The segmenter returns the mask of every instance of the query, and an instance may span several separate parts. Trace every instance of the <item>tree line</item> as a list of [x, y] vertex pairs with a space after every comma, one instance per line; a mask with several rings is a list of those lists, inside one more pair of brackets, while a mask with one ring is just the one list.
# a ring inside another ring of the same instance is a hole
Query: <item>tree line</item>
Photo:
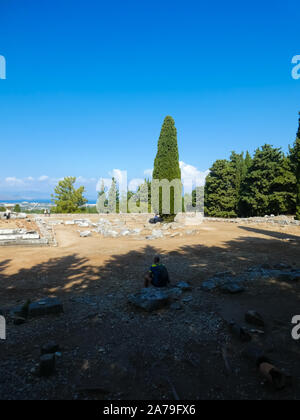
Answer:
[[249, 152], [239, 154], [232, 152], [228, 160], [217, 160], [210, 169], [210, 173], [206, 179], [205, 192], [205, 214], [209, 217], [221, 217], [228, 218], [286, 214], [291, 215], [296, 214], [296, 218], [300, 221], [300, 118], [299, 121], [299, 128], [293, 145], [286, 154], [279, 148], [266, 144], [256, 150], [252, 157]]
[[[249, 152], [243, 153], [232, 152], [229, 159], [218, 160], [213, 164], [207, 177], [204, 189], [205, 216], [228, 218], [286, 214], [295, 215], [300, 221], [300, 117], [299, 126], [295, 141], [286, 154], [279, 148], [266, 144], [256, 150], [252, 157]], [[176, 127], [173, 118], [168, 116], [164, 121], [158, 143], [158, 149], [154, 164], [153, 178], [158, 180], [165, 179], [181, 179]], [[71, 213], [85, 211], [96, 212], [96, 209], [84, 210], [87, 201], [84, 197], [84, 187], [75, 188], [76, 177], [67, 177], [59, 183], [52, 198], [55, 205], [53, 210], [58, 213]], [[125, 201], [125, 211], [129, 211], [126, 203], [135, 194], [129, 190], [126, 197], [120, 197], [117, 182], [113, 177], [109, 191], [105, 191], [104, 183], [98, 196], [102, 198], [108, 212], [119, 212], [122, 207], [120, 203]], [[151, 180], [145, 180], [145, 184], [138, 189], [137, 201], [148, 202], [149, 213], [151, 209]], [[192, 201], [195, 206], [196, 191], [192, 191]], [[171, 215], [174, 195], [171, 190]], [[162, 198], [160, 191], [159, 210], [160, 214]]]

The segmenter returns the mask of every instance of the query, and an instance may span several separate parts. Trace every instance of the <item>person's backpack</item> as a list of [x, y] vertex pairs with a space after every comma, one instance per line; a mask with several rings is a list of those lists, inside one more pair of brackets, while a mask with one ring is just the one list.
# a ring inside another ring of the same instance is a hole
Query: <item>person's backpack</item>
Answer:
[[161, 265], [160, 267], [159, 265], [160, 271], [160, 277], [159, 275], [160, 280], [159, 282], [161, 286], [162, 287], [163, 287], [167, 286], [170, 281], [168, 272], [167, 268], [163, 265]]

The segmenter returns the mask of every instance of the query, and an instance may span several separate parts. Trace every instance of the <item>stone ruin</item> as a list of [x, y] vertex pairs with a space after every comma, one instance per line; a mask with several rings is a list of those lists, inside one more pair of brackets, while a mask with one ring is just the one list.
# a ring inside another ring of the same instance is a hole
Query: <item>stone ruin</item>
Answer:
[[[130, 237], [137, 240], [151, 240], [167, 238], [181, 237], [185, 235], [195, 235], [198, 231], [194, 228], [202, 223], [204, 217], [192, 214], [185, 215], [179, 214], [173, 223], [160, 223], [152, 224], [148, 221], [155, 215], [149, 214], [122, 214], [108, 215], [104, 214], [99, 216], [98, 222], [93, 222], [87, 218], [80, 219], [75, 217], [72, 220], [54, 219], [43, 220], [42, 223], [52, 227], [57, 225], [74, 226], [84, 229], [78, 229], [78, 233], [80, 237], [85, 238], [92, 236], [94, 234], [100, 235], [104, 238], [115, 238]], [[192, 229], [188, 226], [195, 227]]]
[[0, 246], [18, 245], [25, 246], [40, 246], [55, 245], [54, 233], [52, 229], [49, 231], [44, 225], [41, 218], [37, 216], [33, 216], [29, 220], [27, 214], [23, 213], [12, 213], [11, 218], [12, 220], [17, 219], [27, 219], [35, 224], [37, 228], [36, 230], [28, 230], [24, 228], [10, 228], [0, 229]]
[[[12, 220], [21, 219], [25, 219], [27, 218], [27, 214], [25, 213], [19, 213], [11, 212], [10, 217]], [[5, 212], [0, 212], [0, 219], [5, 219]]]

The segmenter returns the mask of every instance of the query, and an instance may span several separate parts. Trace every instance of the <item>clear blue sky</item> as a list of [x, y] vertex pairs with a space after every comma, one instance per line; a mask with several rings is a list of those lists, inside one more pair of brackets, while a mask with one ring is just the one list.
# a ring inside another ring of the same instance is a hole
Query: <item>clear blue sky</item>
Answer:
[[36, 182], [42, 175], [54, 179], [69, 175], [80, 176], [90, 179], [106, 176], [114, 169], [128, 170], [129, 178], [144, 177], [144, 170], [152, 167], [162, 120], [167, 115], [172, 115], [176, 121], [181, 160], [201, 171], [207, 170], [216, 159], [228, 157], [232, 150], [240, 151], [248, 149], [252, 152], [259, 146], [267, 142], [285, 149], [294, 141], [297, 128], [297, 114], [300, 109], [300, 80], [293, 80], [291, 58], [300, 53], [299, 26], [300, 19], [299, 1], [194, 1], [160, 0], [145, 1], [121, 0], [117, 1], [85, 0], [12, 0], [0, 2], [0, 54], [7, 59], [7, 80], [0, 80], [1, 161], [0, 172], [0, 198], [8, 199], [9, 191], [19, 190], [46, 191], [49, 183]]

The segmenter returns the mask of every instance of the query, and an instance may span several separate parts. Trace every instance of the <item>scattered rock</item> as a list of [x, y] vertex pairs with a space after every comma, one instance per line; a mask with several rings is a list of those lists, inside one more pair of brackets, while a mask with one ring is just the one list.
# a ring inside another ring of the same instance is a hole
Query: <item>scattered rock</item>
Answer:
[[277, 280], [279, 281], [286, 282], [295, 282], [300, 280], [300, 274], [297, 272], [291, 272], [287, 273], [282, 273], [277, 276]]
[[54, 341], [50, 341], [50, 342], [42, 346], [41, 351], [41, 355], [49, 354], [53, 354], [59, 351], [60, 350], [60, 346], [56, 343]]
[[15, 316], [14, 315], [13, 320], [14, 325], [21, 325], [25, 323], [26, 323], [26, 318], [19, 316]]
[[189, 283], [182, 281], [183, 282], [178, 282], [180, 283], [176, 284], [175, 288], [176, 287], [182, 290], [183, 291], [187, 291], [191, 290], [191, 287]]
[[183, 301], [181, 302], [188, 303], [193, 300], [193, 297], [191, 296], [189, 296], [187, 297], [181, 300]]
[[115, 238], [119, 236], [119, 233], [117, 231], [111, 230], [107, 229], [109, 230], [104, 230], [104, 231], [100, 233], [102, 233], [104, 237], [108, 237]]
[[163, 234], [162, 230], [157, 230], [153, 229], [152, 232], [152, 237], [156, 239], [157, 238], [163, 238], [164, 235]]
[[260, 327], [264, 327], [265, 325], [265, 323], [262, 317], [258, 312], [251, 310], [252, 311], [248, 311], [245, 315], [245, 319], [247, 323]]
[[250, 332], [251, 334], [255, 334], [264, 335], [265, 333], [264, 331], [256, 329], [251, 329]]
[[236, 276], [232, 273], [228, 271], [218, 273], [204, 282], [202, 284], [201, 288], [205, 291], [212, 291], [219, 288], [227, 293], [240, 293], [244, 290], [243, 286], [251, 282], [263, 279], [269, 279], [287, 282], [293, 282], [300, 281], [300, 269], [290, 269], [290, 271], [283, 271], [286, 267], [286, 265], [280, 265], [280, 269], [275, 270], [265, 263], [264, 265], [256, 266], [248, 268], [245, 272]]
[[157, 310], [167, 306], [171, 297], [163, 290], [152, 288], [146, 288], [140, 292], [129, 296], [128, 299], [129, 302], [134, 305], [149, 312]]
[[[46, 298], [46, 299], [33, 303], [29, 304], [28, 309], [28, 316], [31, 317], [42, 316], [52, 314], [58, 314], [63, 312], [63, 304], [56, 298]], [[12, 312], [14, 316], [22, 316], [22, 314], [24, 310], [24, 306], [19, 306], [21, 307], [14, 308]]]
[[55, 370], [55, 354], [46, 354], [40, 357], [40, 376], [48, 377], [54, 374]]
[[173, 310], [181, 310], [183, 309], [181, 304], [178, 302], [174, 302], [170, 305], [170, 309]]
[[245, 288], [244, 288], [239, 285], [235, 283], [230, 283], [223, 285], [221, 288], [221, 290], [225, 293], [233, 294], [237, 294], [241, 293], [245, 291]]
[[76, 219], [75, 218], [74, 223], [77, 225], [81, 227], [88, 227], [90, 225], [90, 221], [87, 219]]
[[271, 265], [270, 265], [266, 263], [264, 264], [262, 264], [261, 267], [263, 270], [268, 270], [272, 269]]
[[173, 238], [181, 235], [180, 232], [176, 232], [172, 234], [171, 233], [170, 237]]
[[287, 386], [291, 386], [292, 384], [292, 378], [291, 376], [286, 374], [282, 371], [280, 370], [272, 364], [268, 362], [263, 361], [259, 366], [259, 371], [262, 376], [267, 382], [273, 386], [275, 390], [279, 391], [284, 389]]
[[203, 282], [201, 286], [202, 290], [206, 291], [210, 291], [214, 290], [218, 287], [218, 283], [214, 280], [213, 279]]
[[220, 272], [215, 274], [214, 277], [221, 278], [225, 278], [232, 277], [235, 275], [230, 271], [226, 271], [224, 272]]
[[279, 270], [288, 270], [292, 268], [290, 265], [284, 263], [281, 263], [274, 265], [274, 269]]
[[252, 340], [251, 336], [247, 331], [247, 330], [242, 327], [234, 322], [235, 321], [233, 321], [229, 323], [229, 329], [234, 336], [235, 334], [236, 338], [237, 338], [243, 342], [249, 342]]
[[130, 230], [124, 230], [121, 232], [121, 236], [126, 236], [130, 235], [131, 231], [130, 233]]
[[168, 288], [163, 288], [164, 291], [170, 298], [175, 299], [175, 300], [180, 298], [182, 294], [183, 290], [179, 288], [175, 287], [166, 287]]
[[135, 228], [137, 229], [133, 229], [132, 232], [133, 234], [138, 235], [141, 233], [142, 229], [140, 228]]
[[90, 237], [91, 236], [91, 232], [89, 231], [82, 231], [84, 232], [80, 232], [80, 237]]

